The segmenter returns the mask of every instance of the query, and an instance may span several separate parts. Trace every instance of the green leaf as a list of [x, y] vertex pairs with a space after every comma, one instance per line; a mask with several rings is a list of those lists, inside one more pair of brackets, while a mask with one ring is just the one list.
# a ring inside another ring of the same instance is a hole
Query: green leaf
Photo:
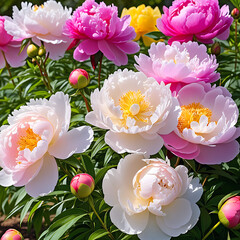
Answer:
[[158, 31], [154, 31], [149, 33], [148, 33], [143, 36], [145, 36], [149, 37], [155, 40], [158, 40], [163, 38], [164, 40], [166, 37], [162, 32]]
[[201, 224], [201, 229], [203, 234], [205, 234], [206, 230], [210, 227], [212, 220], [211, 222], [211, 217], [210, 217], [208, 212], [205, 208], [201, 208], [200, 220]]
[[230, 0], [235, 7], [239, 9], [240, 9], [240, 0]]
[[240, 190], [235, 190], [237, 191], [234, 191], [230, 193], [221, 199], [221, 200], [218, 205], [218, 206], [219, 211], [221, 207], [224, 203], [224, 202], [230, 198], [235, 196], [239, 194], [240, 192]]
[[95, 181], [96, 186], [98, 182], [101, 181], [104, 176], [108, 170], [116, 166], [114, 165], [110, 166], [107, 166], [99, 170], [96, 175], [95, 180]]
[[30, 38], [26, 39], [25, 39], [22, 41], [19, 53], [20, 56], [21, 53], [30, 41]]
[[98, 230], [94, 232], [89, 236], [88, 240], [95, 240], [100, 238], [108, 234], [108, 232], [104, 229], [98, 229]]
[[32, 199], [26, 203], [26, 204], [22, 210], [21, 212], [20, 219], [20, 224], [21, 224], [26, 215], [30, 208], [32, 204], [35, 200], [34, 198]]
[[91, 159], [103, 148], [106, 144], [104, 140], [104, 135], [100, 137], [99, 137], [95, 143], [92, 149], [93, 149], [91, 155]]
[[42, 201], [38, 201], [40, 202], [37, 202], [31, 210], [28, 217], [28, 221], [29, 221], [32, 215], [37, 209], [41, 207], [44, 202]]

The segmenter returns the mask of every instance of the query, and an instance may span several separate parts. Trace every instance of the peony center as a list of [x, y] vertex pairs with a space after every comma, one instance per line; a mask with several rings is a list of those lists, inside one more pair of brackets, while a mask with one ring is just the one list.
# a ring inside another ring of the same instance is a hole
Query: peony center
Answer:
[[212, 112], [209, 108], [205, 108], [204, 106], [199, 103], [192, 103], [190, 104], [181, 106], [181, 114], [178, 120], [178, 127], [177, 125], [178, 130], [182, 133], [185, 128], [190, 128], [191, 122], [195, 121], [199, 123], [199, 121], [202, 115], [205, 115], [208, 119], [208, 124], [211, 120]]
[[150, 104], [149, 102], [145, 100], [145, 96], [142, 94], [140, 90], [136, 91], [129, 91], [125, 94], [119, 99], [119, 104], [123, 114], [123, 118], [126, 123], [127, 117], [133, 118], [137, 121], [146, 122], [148, 122], [150, 110], [151, 110]]
[[[36, 12], [39, 8], [40, 7], [36, 5], [33, 6], [33, 11]], [[44, 5], [42, 3], [40, 6], [42, 8], [44, 8]]]
[[37, 142], [41, 140], [41, 138], [38, 134], [34, 133], [32, 129], [30, 128], [29, 127], [26, 131], [26, 135], [20, 137], [18, 143], [18, 147], [19, 145], [18, 151], [21, 151], [27, 148], [31, 151], [36, 147], [37, 147]]

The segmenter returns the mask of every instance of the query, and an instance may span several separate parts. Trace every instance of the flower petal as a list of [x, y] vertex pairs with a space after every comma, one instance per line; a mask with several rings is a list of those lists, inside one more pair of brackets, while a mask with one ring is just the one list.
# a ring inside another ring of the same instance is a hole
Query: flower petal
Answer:
[[71, 156], [72, 154], [77, 153], [81, 153], [87, 150], [89, 147], [93, 139], [93, 132], [91, 128], [92, 127], [84, 126], [80, 126], [82, 127], [75, 128], [64, 134], [49, 148], [49, 153], [55, 157], [61, 159], [65, 159]]
[[28, 183], [25, 187], [26, 191], [30, 196], [35, 197], [47, 195], [49, 193], [53, 191], [57, 183], [58, 179], [58, 167], [56, 163], [56, 160], [51, 156], [47, 154], [43, 157], [43, 164], [41, 169], [36, 177]]
[[13, 185], [17, 182], [13, 180], [12, 175], [13, 174], [9, 174], [7, 173], [3, 170], [1, 170], [0, 173], [0, 185], [6, 187]]

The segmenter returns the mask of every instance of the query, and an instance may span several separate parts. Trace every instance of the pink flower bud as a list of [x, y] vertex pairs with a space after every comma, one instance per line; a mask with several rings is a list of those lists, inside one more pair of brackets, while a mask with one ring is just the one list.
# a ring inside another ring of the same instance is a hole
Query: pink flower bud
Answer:
[[71, 191], [77, 198], [83, 198], [87, 197], [91, 194], [94, 189], [95, 183], [94, 184], [94, 180], [89, 174], [83, 173], [79, 174], [77, 174], [71, 181], [70, 185]]
[[240, 16], [240, 11], [236, 8], [234, 8], [231, 13], [231, 14], [234, 19], [238, 19]]
[[8, 229], [1, 238], [1, 240], [22, 240], [24, 239], [21, 233], [18, 231], [14, 229]]
[[90, 80], [89, 74], [84, 70], [82, 69], [76, 69], [72, 71], [69, 77], [69, 82], [73, 88], [80, 89], [85, 87], [89, 84]]
[[240, 228], [240, 196], [236, 196], [227, 200], [221, 207], [218, 214], [220, 222], [227, 228], [238, 229]]

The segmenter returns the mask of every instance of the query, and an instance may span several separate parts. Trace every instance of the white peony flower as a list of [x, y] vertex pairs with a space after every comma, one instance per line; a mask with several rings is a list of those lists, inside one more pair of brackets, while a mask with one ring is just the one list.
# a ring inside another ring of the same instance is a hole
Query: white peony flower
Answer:
[[119, 70], [110, 76], [104, 83], [104, 85], [100, 91], [97, 88], [91, 95], [91, 102], [93, 111], [87, 114], [85, 120], [91, 124], [104, 129], [109, 129], [105, 136], [106, 143], [115, 151], [119, 153], [127, 152], [132, 153], [156, 154], [163, 145], [161, 134], [167, 134], [173, 131], [177, 125], [177, 120], [180, 110], [178, 102], [171, 94], [170, 86], [163, 83], [157, 83], [155, 79], [146, 77], [143, 73], [125, 70]]
[[3, 169], [0, 173], [0, 185], [5, 186], [24, 186], [28, 194], [34, 197], [45, 195], [54, 190], [58, 180], [58, 168], [54, 157], [61, 159], [65, 159], [76, 153], [81, 153], [88, 149], [93, 139], [93, 132], [91, 128], [87, 126], [82, 126], [68, 131], [71, 114], [71, 109], [68, 96], [63, 94], [62, 92], [58, 92], [48, 100], [44, 99], [32, 100], [25, 106], [23, 106], [18, 110], [13, 111], [12, 116], [7, 117], [10, 125], [1, 126], [0, 139], [0, 165]]
[[103, 180], [103, 187], [104, 199], [107, 204], [113, 207], [110, 212], [111, 221], [122, 231], [128, 234], [138, 234], [138, 237], [143, 240], [167, 240], [185, 233], [192, 228], [197, 222], [200, 214], [200, 210], [196, 203], [201, 197], [203, 190], [198, 178], [193, 179], [188, 177], [188, 171], [185, 166], [179, 165], [174, 169], [169, 164], [160, 159], [143, 159], [143, 155], [131, 154], [120, 160], [117, 169], [110, 169], [106, 174]]
[[53, 0], [50, 0], [39, 6], [36, 5], [32, 6], [32, 3], [23, 2], [21, 11], [15, 5], [13, 8], [13, 14], [12, 18], [6, 16], [5, 24], [5, 28], [8, 33], [16, 38], [32, 38], [32, 41], [41, 47], [41, 41], [43, 42], [47, 52], [49, 52], [49, 57], [54, 60], [56, 60], [62, 57], [70, 44], [71, 39], [64, 35], [62, 31], [66, 21], [70, 18], [72, 9], [63, 8], [60, 2], [57, 2]]

